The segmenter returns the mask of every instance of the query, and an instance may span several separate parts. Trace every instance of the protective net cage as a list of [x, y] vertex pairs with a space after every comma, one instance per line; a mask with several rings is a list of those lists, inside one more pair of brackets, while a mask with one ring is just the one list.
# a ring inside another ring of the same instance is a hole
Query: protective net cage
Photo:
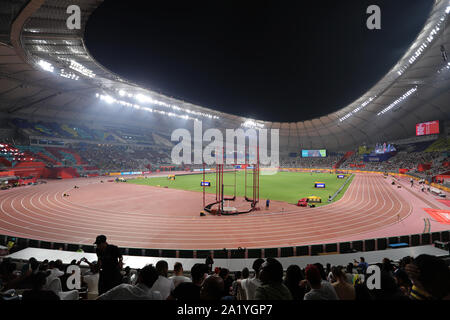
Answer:
[[[227, 154], [222, 151], [219, 155], [223, 161], [216, 161], [215, 166], [209, 167], [204, 163], [202, 172], [203, 176], [202, 184], [203, 200], [203, 207], [205, 212], [216, 215], [235, 215], [249, 213], [258, 209], [259, 197], [260, 168], [258, 151], [254, 154], [246, 153], [244, 162], [237, 159], [236, 152]], [[207, 203], [207, 188], [212, 188], [215, 192], [215, 197], [213, 202]], [[237, 198], [237, 190], [243, 190], [245, 203], [241, 199]]]

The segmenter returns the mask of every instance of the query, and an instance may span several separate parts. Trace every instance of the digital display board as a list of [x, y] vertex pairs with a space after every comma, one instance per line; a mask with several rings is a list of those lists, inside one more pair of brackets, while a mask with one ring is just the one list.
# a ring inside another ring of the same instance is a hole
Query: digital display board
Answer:
[[325, 188], [325, 183], [317, 182], [315, 184], [315, 188]]
[[376, 144], [375, 148], [374, 150], [375, 154], [383, 154], [397, 151], [395, 147], [393, 145], [385, 143], [381, 144]]
[[428, 135], [439, 134], [440, 133], [439, 128], [439, 121], [431, 121], [429, 122], [416, 124], [416, 136], [421, 136]]
[[328, 156], [327, 155], [325, 148], [320, 150], [302, 150], [302, 157], [306, 158], [309, 157], [314, 157], [319, 158]]

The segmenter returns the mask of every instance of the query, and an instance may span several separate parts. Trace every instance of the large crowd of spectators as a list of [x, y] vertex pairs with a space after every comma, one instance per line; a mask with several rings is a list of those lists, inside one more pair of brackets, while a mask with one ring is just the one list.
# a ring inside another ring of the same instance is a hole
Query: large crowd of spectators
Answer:
[[88, 161], [89, 164], [97, 167], [102, 171], [106, 172], [119, 171], [147, 171], [150, 164], [151, 167], [157, 167], [163, 165], [167, 165], [171, 163], [167, 150], [148, 148], [141, 148], [137, 149], [126, 146], [113, 145], [115, 146], [104, 145], [100, 146], [94, 145], [85, 145], [81, 147], [74, 147], [74, 150], [81, 156]]
[[341, 158], [342, 160], [342, 155], [336, 155], [332, 156], [328, 156], [323, 158], [287, 158], [281, 159], [281, 167], [288, 168], [306, 168], [331, 169]]
[[443, 164], [449, 161], [449, 158], [445, 156], [442, 152], [415, 152], [411, 153], [405, 152], [398, 152], [396, 155], [385, 161], [381, 162], [363, 162], [363, 155], [359, 155], [356, 153], [346, 160], [340, 167], [342, 169], [355, 169], [351, 164], [364, 164], [364, 170], [390, 172], [398, 172], [399, 169], [408, 169], [410, 173], [419, 173], [418, 168], [418, 164], [431, 164], [431, 168], [426, 173], [431, 176], [445, 172], [450, 170]]
[[[391, 172], [397, 172], [401, 169], [407, 169], [412, 173], [430, 177], [450, 171], [450, 168], [446, 165], [450, 160], [445, 153], [437, 151], [433, 152], [414, 152], [410, 153], [402, 151], [387, 160], [382, 162], [363, 162], [363, 156], [356, 152], [341, 163], [338, 169], [347, 170], [358, 169], [370, 171]], [[281, 159], [281, 167], [286, 168], [292, 168], [331, 169], [342, 159], [342, 155], [336, 155], [323, 158], [293, 158], [285, 157]], [[431, 168], [421, 173], [418, 169], [419, 164], [430, 164]]]
[[[252, 272], [247, 268], [234, 273], [225, 268], [212, 268], [211, 264], [198, 263], [193, 265], [187, 277], [180, 262], [175, 263], [172, 275], [168, 271], [168, 263], [164, 260], [158, 261], [155, 266], [147, 265], [138, 271], [123, 267], [122, 258], [117, 247], [106, 242], [106, 237], [100, 236], [96, 239], [98, 262], [90, 262], [83, 258], [79, 261], [73, 261], [66, 267], [60, 260], [39, 262], [32, 258], [20, 268], [9, 259], [4, 259], [0, 265], [0, 286], [3, 299], [15, 297], [12, 290], [21, 290], [21, 300], [76, 300], [80, 299], [117, 300], [171, 300], [184, 301], [289, 300], [450, 300], [450, 270], [445, 260], [434, 256], [423, 254], [415, 258], [406, 257], [397, 262], [392, 261], [386, 258], [376, 265], [379, 271], [378, 285], [371, 286], [373, 276], [378, 274], [370, 271], [369, 265], [363, 257], [344, 266], [317, 263], [308, 265], [303, 269], [296, 265], [290, 265], [285, 272], [280, 262], [276, 258], [256, 259], [251, 266]], [[69, 290], [66, 286], [68, 276], [67, 269], [72, 265], [79, 265], [83, 262], [88, 263], [89, 268], [80, 275], [82, 286], [81, 290]]]

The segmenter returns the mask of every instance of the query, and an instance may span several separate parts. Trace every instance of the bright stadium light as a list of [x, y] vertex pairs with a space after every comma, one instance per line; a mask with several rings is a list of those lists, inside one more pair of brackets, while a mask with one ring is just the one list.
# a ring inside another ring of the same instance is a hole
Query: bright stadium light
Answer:
[[60, 72], [60, 76], [68, 79], [75, 80], [79, 80], [79, 76], [71, 72], [66, 72], [65, 69], [61, 69]]
[[340, 122], [342, 122], [349, 118], [354, 114], [358, 112], [368, 106], [372, 101], [376, 99], [377, 96], [376, 95], [372, 97], [371, 97], [365, 101], [359, 106], [339, 119]]
[[91, 70], [85, 67], [79, 63], [74, 60], [70, 60], [70, 64], [69, 68], [70, 68], [82, 74], [83, 75], [88, 77], [93, 78], [96, 76]]
[[185, 112], [195, 115], [211, 119], [219, 119], [219, 117], [206, 113], [195, 111], [190, 110], [173, 104], [169, 104], [163, 101], [161, 101], [157, 100], [145, 95], [141, 94], [137, 94], [133, 97], [141, 103], [146, 103], [164, 107], [169, 108], [176, 111]]
[[123, 100], [116, 99], [113, 97], [109, 95], [103, 95], [98, 93], [97, 92], [96, 97], [103, 101], [104, 101], [109, 104], [113, 104], [113, 103], [132, 108], [137, 110], [141, 110], [154, 113], [158, 113], [165, 116], [174, 117], [187, 120], [188, 119], [196, 121], [199, 119], [191, 117], [187, 115], [182, 115], [170, 112], [160, 111], [162, 110], [157, 110], [147, 107], [143, 107], [138, 104], [133, 104]]
[[449, 14], [450, 10], [450, 5], [446, 7], [445, 12], [444, 12], [439, 20], [434, 26], [428, 34], [425, 41], [421, 44], [415, 52], [409, 57], [408, 61], [409, 62], [398, 69], [397, 74], [400, 76], [405, 72], [408, 67], [415, 63], [420, 56], [422, 55], [425, 50], [434, 40], [438, 33], [441, 29], [441, 25], [442, 25], [446, 18], [446, 15]]
[[103, 100], [109, 104], [113, 104], [111, 103], [115, 102], [115, 99], [110, 96], [103, 96], [103, 97], [102, 101]]
[[259, 123], [254, 120], [248, 119], [250, 120], [247, 120], [243, 123], [240, 125], [247, 128], [257, 129], [261, 129], [264, 128], [264, 124], [260, 123]]
[[42, 69], [46, 71], [54, 73], [52, 72], [54, 72], [54, 68], [52, 64], [46, 61], [42, 60], [41, 59], [38, 63], [38, 64]]
[[152, 102], [152, 98], [148, 96], [142, 94], [139, 94], [135, 95], [136, 100], [137, 100], [142, 103], [148, 102]]
[[377, 116], [383, 115], [385, 113], [389, 111], [396, 106], [401, 102], [408, 98], [408, 97], [416, 91], [417, 91], [417, 86], [415, 86], [415, 87], [407, 91], [407, 92], [397, 99], [387, 107], [378, 113]]

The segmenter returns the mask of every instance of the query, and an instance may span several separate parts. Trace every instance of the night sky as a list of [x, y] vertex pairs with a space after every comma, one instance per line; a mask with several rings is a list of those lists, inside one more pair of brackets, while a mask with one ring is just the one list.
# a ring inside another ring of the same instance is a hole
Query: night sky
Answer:
[[[91, 54], [104, 66], [123, 77], [161, 93], [192, 103], [241, 116], [270, 121], [297, 121], [306, 120], [336, 111], [357, 99], [381, 79], [403, 55], [423, 27], [432, 7], [433, 0], [414, 0], [276, 1], [220, 0], [175, 2], [171, 1], [106, 0], [92, 15], [87, 25], [85, 39]], [[381, 30], [368, 30], [366, 26], [366, 9], [372, 3], [381, 7]]]

